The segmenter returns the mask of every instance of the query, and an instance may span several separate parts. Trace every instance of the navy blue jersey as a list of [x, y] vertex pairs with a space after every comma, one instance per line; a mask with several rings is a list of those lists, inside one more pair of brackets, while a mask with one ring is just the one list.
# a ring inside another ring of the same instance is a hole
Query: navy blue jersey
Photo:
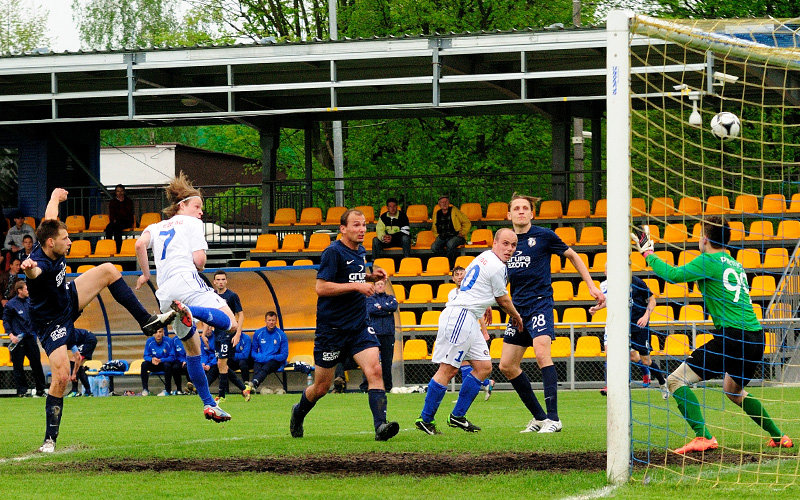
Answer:
[[631, 276], [631, 300], [630, 298], [631, 321], [632, 325], [635, 325], [638, 320], [644, 315], [652, 292], [644, 281], [640, 278], [636, 276]]
[[[239, 296], [236, 293], [229, 289], [225, 289], [227, 290], [223, 293], [218, 295], [226, 302], [228, 306], [231, 310], [234, 316], [243, 310]], [[219, 330], [215, 330], [215, 332]]]
[[[366, 252], [363, 246], [359, 245], [357, 250], [352, 250], [338, 239], [324, 250], [321, 256], [317, 279], [337, 283], [365, 282], [366, 274]], [[318, 297], [317, 306], [317, 325], [333, 329], [362, 330], [366, 327], [366, 297], [358, 292], [351, 292], [334, 296]]]
[[551, 255], [555, 254], [561, 257], [570, 248], [551, 230], [535, 226], [531, 226], [530, 230], [523, 234], [517, 234], [518, 240], [517, 249], [507, 263], [511, 297], [516, 308], [522, 313], [527, 308], [532, 307], [537, 300], [544, 297], [552, 297], [551, 274], [550, 267]]
[[33, 321], [35, 325], [45, 325], [64, 317], [72, 314], [70, 297], [66, 285], [65, 274], [66, 270], [65, 257], [59, 257], [54, 260], [50, 259], [43, 251], [41, 247], [37, 245], [30, 257], [37, 265], [41, 272], [37, 278], [27, 280]]

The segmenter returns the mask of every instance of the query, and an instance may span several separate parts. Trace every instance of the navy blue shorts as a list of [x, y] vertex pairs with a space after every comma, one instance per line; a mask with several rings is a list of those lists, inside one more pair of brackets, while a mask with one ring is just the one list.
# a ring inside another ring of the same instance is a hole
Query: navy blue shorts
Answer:
[[235, 353], [232, 342], [233, 334], [229, 331], [219, 331], [215, 330], [214, 335], [214, 346], [216, 357], [219, 359], [233, 359]]
[[692, 352], [686, 363], [703, 380], [714, 378], [721, 378], [726, 372], [740, 387], [745, 387], [749, 382], [762, 361], [764, 348], [764, 335], [763, 330], [755, 331], [747, 331], [740, 329], [726, 327], [720, 330], [713, 330], [713, 339]]
[[642, 328], [637, 326], [639, 325], [631, 324], [630, 341], [630, 349], [637, 352], [641, 355], [650, 355], [650, 332], [648, 328]]
[[74, 321], [82, 314], [79, 305], [77, 291], [72, 282], [66, 284], [70, 301], [67, 310], [57, 319], [39, 327], [37, 332], [40, 342], [48, 357], [58, 348], [63, 345], [66, 346], [78, 345], [78, 340], [75, 332]]
[[504, 343], [526, 347], [532, 346], [533, 338], [546, 335], [555, 340], [555, 335], [553, 309], [553, 300], [542, 299], [536, 302], [535, 306], [526, 311], [519, 311], [523, 321], [524, 331], [520, 332], [509, 322], [504, 334]]
[[314, 343], [314, 360], [316, 365], [325, 368], [333, 368], [339, 363], [366, 349], [373, 347], [380, 348], [380, 343], [372, 328], [366, 326], [360, 330], [333, 329], [318, 326]]

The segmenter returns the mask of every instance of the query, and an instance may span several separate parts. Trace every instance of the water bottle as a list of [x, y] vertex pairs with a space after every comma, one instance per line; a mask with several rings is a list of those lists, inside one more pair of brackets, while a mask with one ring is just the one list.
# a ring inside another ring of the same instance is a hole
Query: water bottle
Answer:
[[307, 386], [311, 386], [313, 383], [313, 378], [311, 374], [309, 373], [307, 377]]

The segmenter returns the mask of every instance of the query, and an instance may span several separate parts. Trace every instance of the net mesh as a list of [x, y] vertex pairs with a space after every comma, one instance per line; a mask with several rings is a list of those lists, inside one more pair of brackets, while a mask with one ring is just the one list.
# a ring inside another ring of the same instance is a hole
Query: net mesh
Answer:
[[[764, 329], [764, 356], [746, 390], [761, 402], [782, 434], [799, 437], [800, 375], [794, 317], [798, 317], [798, 239], [800, 235], [800, 58], [798, 22], [774, 20], [665, 21], [641, 16], [633, 18], [630, 42], [631, 68], [631, 147], [632, 225], [649, 224], [660, 258], [679, 267], [698, 257], [703, 218], [711, 214], [722, 214], [731, 224], [730, 258], [742, 264], [744, 273], [716, 285], [751, 297], [753, 303], [739, 302], [742, 308], [752, 307]], [[725, 394], [721, 375], [692, 387], [709, 430], [719, 443], [717, 450], [679, 455], [673, 452], [696, 437], [673, 397], [664, 401], [656, 391], [632, 391], [632, 444], [634, 464], [647, 466], [644, 476], [713, 483], [797, 484], [800, 465], [796, 448], [769, 448], [770, 435]], [[636, 253], [631, 262], [633, 273], [645, 279], [659, 297], [651, 319], [653, 357], [668, 374], [677, 368], [692, 350], [713, 339], [715, 323], [740, 321], [748, 316], [744, 310], [724, 309], [713, 322], [709, 316], [712, 284], [705, 285], [705, 299], [696, 283], [673, 283], [657, 276]], [[712, 117], [726, 111], [739, 119], [741, 132], [724, 141], [712, 132]], [[742, 357], [729, 356], [727, 367], [742, 363]]]

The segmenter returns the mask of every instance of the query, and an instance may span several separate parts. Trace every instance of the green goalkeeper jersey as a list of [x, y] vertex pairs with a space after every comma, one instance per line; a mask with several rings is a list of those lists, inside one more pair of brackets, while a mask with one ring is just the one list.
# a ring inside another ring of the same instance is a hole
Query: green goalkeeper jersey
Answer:
[[705, 301], [706, 308], [711, 316], [716, 328], [727, 327], [739, 328], [749, 331], [758, 331], [762, 328], [752, 307], [746, 274], [741, 264], [725, 252], [703, 253], [684, 266], [675, 267], [668, 264], [653, 253], [645, 259], [659, 277], [675, 283], [696, 281]]

